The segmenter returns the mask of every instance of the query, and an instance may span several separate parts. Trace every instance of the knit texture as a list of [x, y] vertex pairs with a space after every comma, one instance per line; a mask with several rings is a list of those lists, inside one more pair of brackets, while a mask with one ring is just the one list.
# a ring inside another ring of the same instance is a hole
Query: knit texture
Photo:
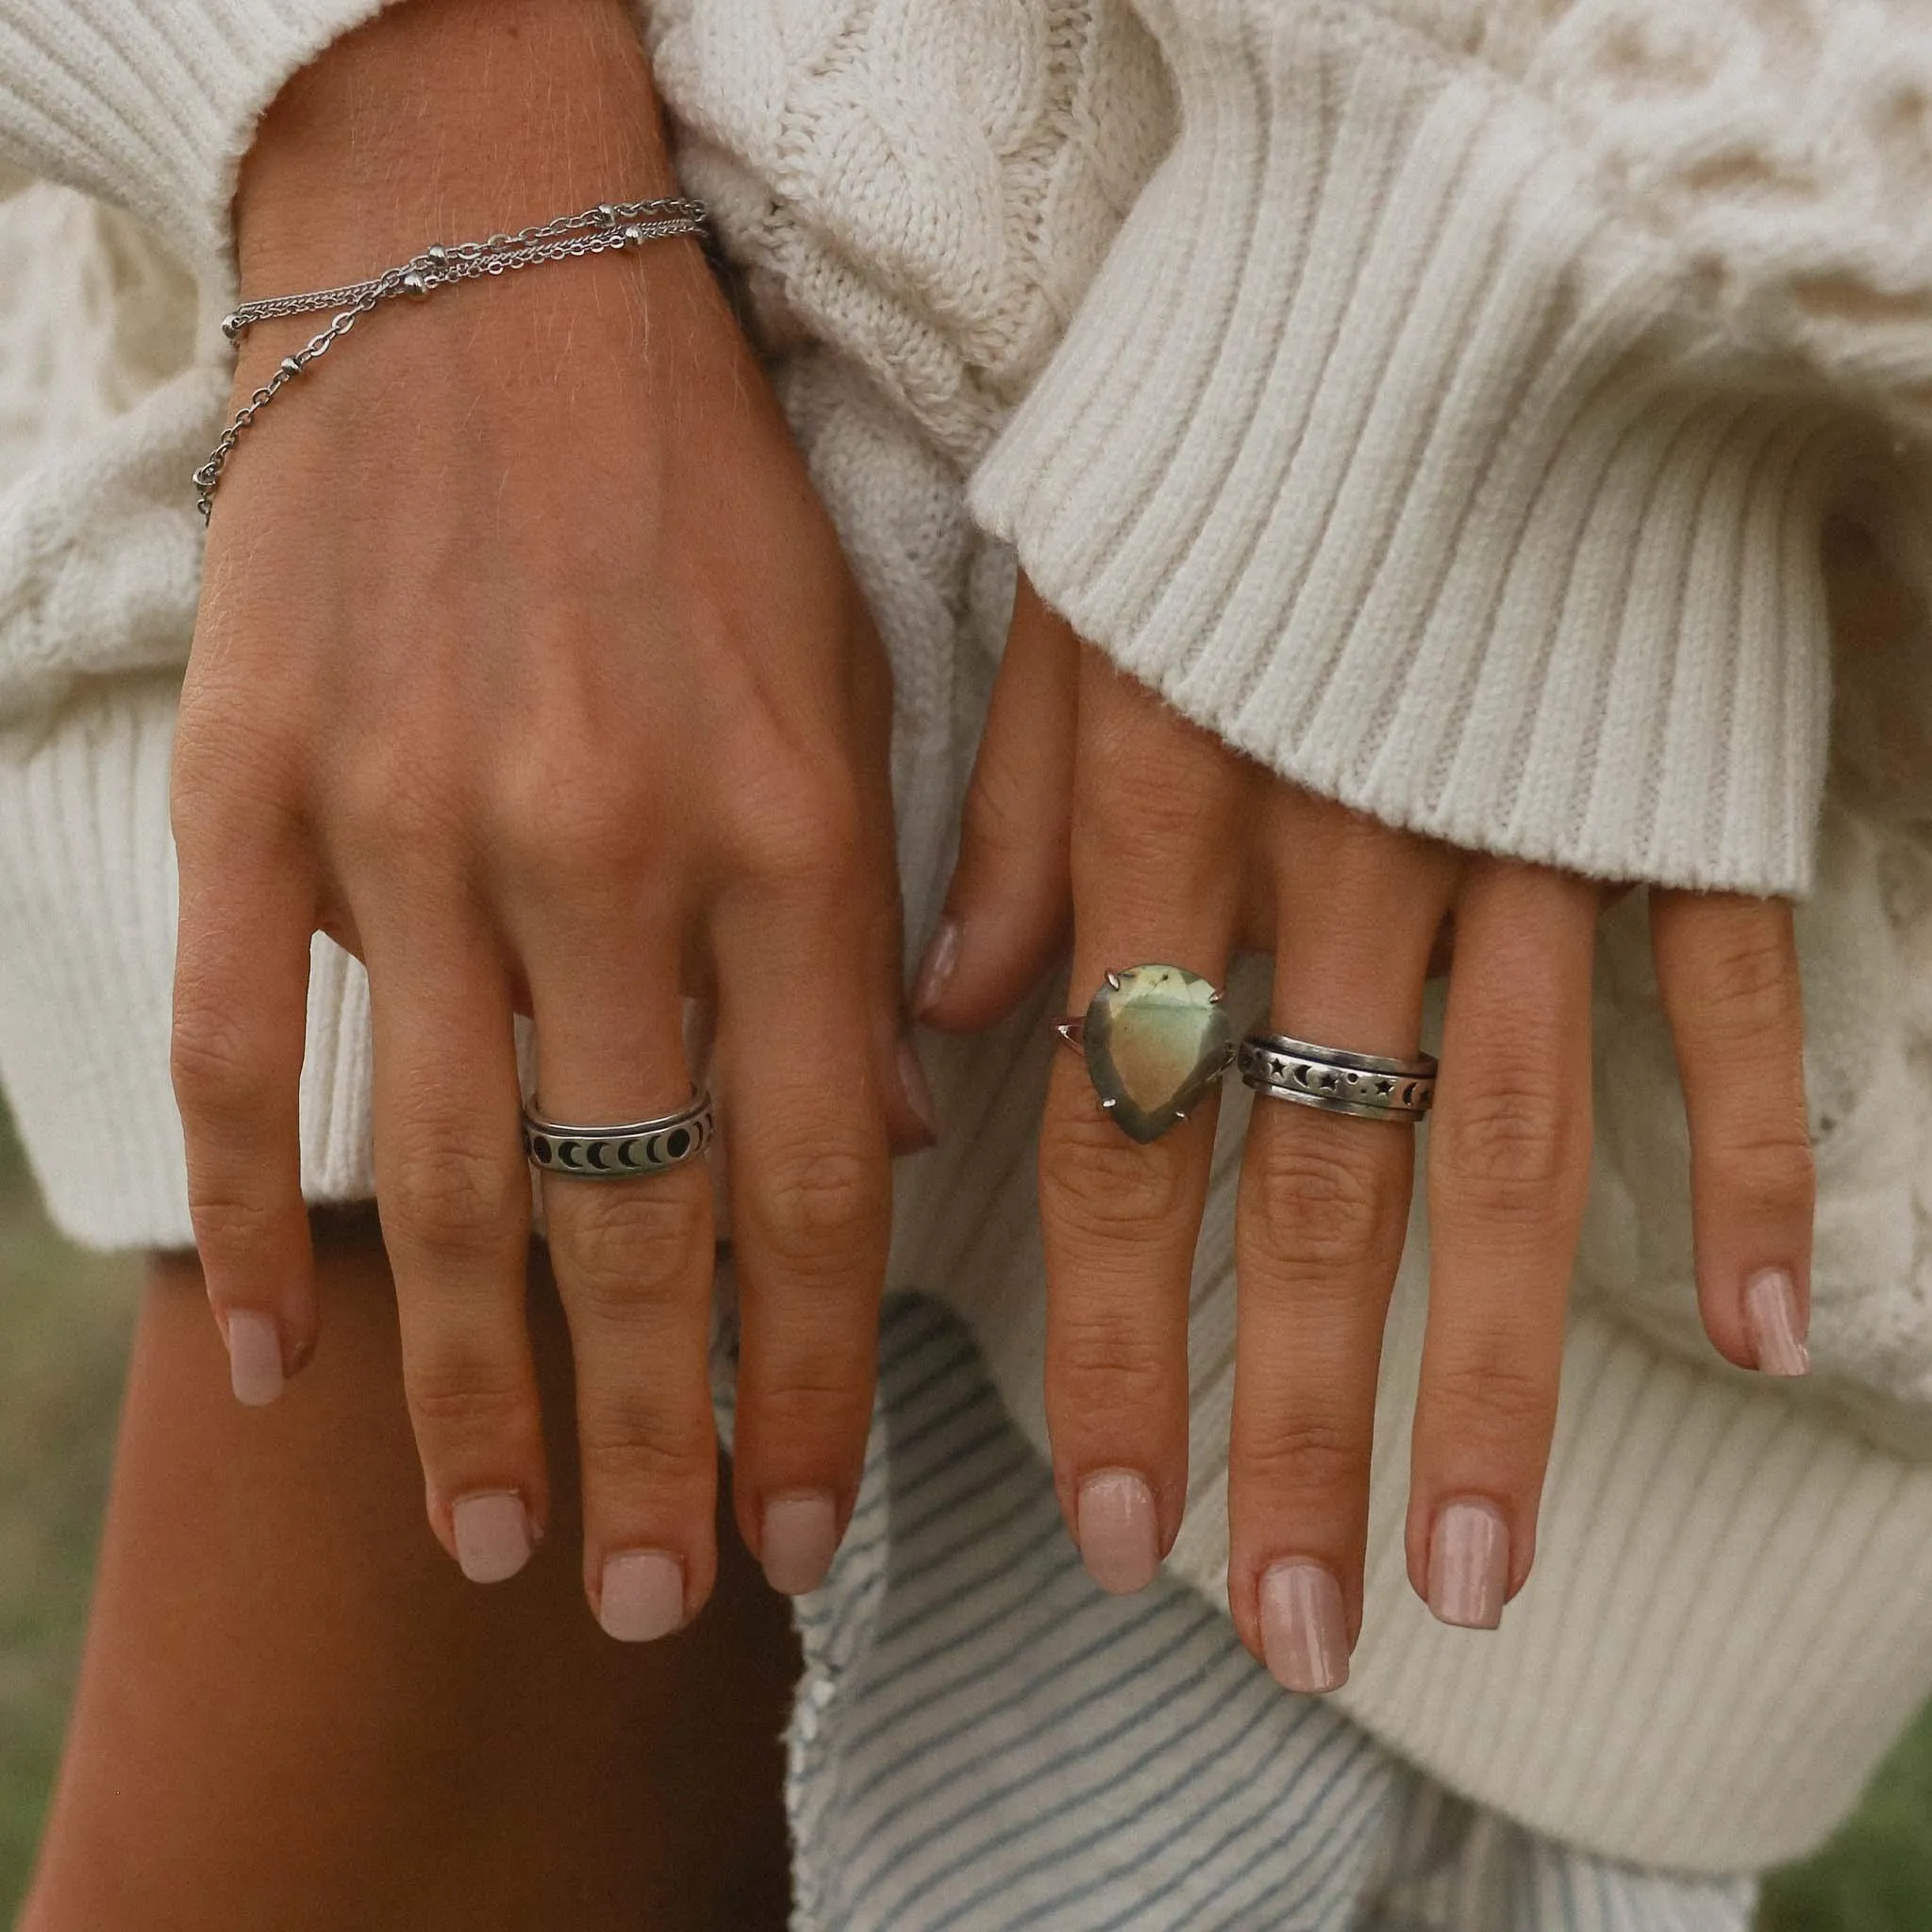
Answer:
[[[1926, 27], [1905, 0], [1711, 0], [1689, 21], [1667, 0], [1412, 0], [1403, 5], [1072, 0], [992, 9], [907, 0], [660, 0], [648, 22], [690, 187], [708, 197], [747, 277], [789, 412], [893, 656], [900, 855], [914, 941], [936, 909], [1012, 578], [1009, 546], [1116, 658], [1278, 770], [1472, 843], [1626, 875], [1796, 887], [1809, 879], [1824, 755], [1827, 612], [1818, 535], [1832, 504], [1852, 501], [1919, 586], [1929, 582]], [[1824, 1198], [1812, 1391], [1777, 1390], [1715, 1366], [1690, 1322], [1676, 1098], [1629, 931], [1607, 945], [1598, 1059], [1605, 1122], [1541, 1567], [1498, 1641], [1443, 1634], [1423, 1621], [1389, 1552], [1399, 1480], [1386, 1466], [1355, 1715], [1454, 1787], [1612, 1856], [1728, 1868], [1803, 1852], [1836, 1822], [1897, 1721], [1932, 1689], [1924, 1634], [1932, 1260], [1924, 1203], [1932, 1018], [1921, 994], [1932, 743], [1922, 625], [1910, 615], [1845, 657], [1831, 834], [1804, 944]], [[0, 153], [135, 210], [197, 268], [198, 295], [45, 189], [0, 202], [0, 312], [28, 336], [0, 423], [0, 1070], [61, 1224], [106, 1244], [176, 1243], [189, 1233], [164, 1042], [174, 931], [165, 773], [199, 555], [187, 474], [220, 426], [227, 196], [255, 117], [301, 60], [374, 9], [369, 0], [0, 0]], [[939, 1058], [946, 1141], [905, 1171], [891, 1281], [941, 1292], [970, 1319], [1008, 1405], [1039, 1441], [1041, 1287], [1028, 1163], [1046, 1047], [1020, 1026]], [[305, 1182], [313, 1199], [368, 1193], [368, 1011], [359, 972], [318, 941], [303, 1103]], [[1221, 1589], [1232, 1142], [1210, 1202], [1194, 1320], [1194, 1500], [1175, 1570], [1211, 1596]], [[1400, 1457], [1400, 1333], [1391, 1346], [1383, 1457]]]

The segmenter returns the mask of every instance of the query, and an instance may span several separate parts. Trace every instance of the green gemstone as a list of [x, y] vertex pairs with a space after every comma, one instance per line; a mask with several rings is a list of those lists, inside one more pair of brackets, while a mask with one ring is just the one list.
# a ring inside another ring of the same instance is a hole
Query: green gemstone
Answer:
[[1091, 1083], [1115, 1123], [1136, 1141], [1152, 1142], [1169, 1130], [1212, 1086], [1227, 1066], [1232, 1047], [1231, 1024], [1211, 983], [1178, 967], [1151, 963], [1114, 973], [1093, 996], [1084, 1018], [1083, 1046]]

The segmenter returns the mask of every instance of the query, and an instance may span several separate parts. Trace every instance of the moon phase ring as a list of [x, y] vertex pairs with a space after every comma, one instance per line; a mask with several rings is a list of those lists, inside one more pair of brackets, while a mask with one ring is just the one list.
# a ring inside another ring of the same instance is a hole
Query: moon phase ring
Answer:
[[1286, 1036], [1257, 1033], [1247, 1036], [1237, 1050], [1237, 1065], [1243, 1083], [1258, 1094], [1327, 1111], [1410, 1125], [1420, 1123], [1433, 1106], [1438, 1062], [1425, 1054], [1411, 1061], [1356, 1053]]
[[653, 1119], [614, 1125], [572, 1125], [545, 1119], [533, 1103], [522, 1112], [524, 1149], [531, 1165], [543, 1172], [580, 1179], [619, 1181], [658, 1174], [702, 1156], [713, 1137], [714, 1116], [710, 1093], [700, 1089], [683, 1108]]

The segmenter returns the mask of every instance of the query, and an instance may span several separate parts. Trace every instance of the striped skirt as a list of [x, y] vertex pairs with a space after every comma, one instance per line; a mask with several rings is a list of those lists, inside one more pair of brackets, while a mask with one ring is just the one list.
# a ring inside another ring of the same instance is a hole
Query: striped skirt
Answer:
[[1110, 1598], [1091, 1586], [1062, 1526], [1048, 1472], [1008, 1419], [963, 1326], [939, 1304], [909, 1296], [890, 1301], [883, 1324], [880, 1390], [860, 1495], [849, 1534], [825, 1586], [798, 1606], [805, 1663], [790, 1730], [787, 1800], [794, 1839], [794, 1932], [1746, 1932], [1756, 1882], [1680, 1878], [1590, 1857], [1460, 1800], [1391, 1756], [1331, 1706], [1282, 1692], [1238, 1642], [1224, 1613], [1165, 1578], [1132, 1599]]

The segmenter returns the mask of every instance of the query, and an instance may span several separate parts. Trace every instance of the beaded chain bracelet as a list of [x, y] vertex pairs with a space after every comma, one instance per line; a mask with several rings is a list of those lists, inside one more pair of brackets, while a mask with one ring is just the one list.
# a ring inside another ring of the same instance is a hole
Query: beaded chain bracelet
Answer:
[[660, 239], [705, 233], [706, 210], [702, 204], [683, 197], [600, 206], [510, 234], [496, 234], [480, 242], [430, 246], [406, 262], [366, 280], [306, 293], [267, 298], [244, 304], [223, 320], [224, 334], [233, 343], [252, 325], [271, 319], [336, 309], [330, 325], [285, 358], [239, 410], [206, 461], [192, 474], [198, 508], [206, 524], [222, 474], [243, 432], [281, 390], [379, 304], [400, 296], [423, 300], [441, 287], [551, 261], [620, 250]]

